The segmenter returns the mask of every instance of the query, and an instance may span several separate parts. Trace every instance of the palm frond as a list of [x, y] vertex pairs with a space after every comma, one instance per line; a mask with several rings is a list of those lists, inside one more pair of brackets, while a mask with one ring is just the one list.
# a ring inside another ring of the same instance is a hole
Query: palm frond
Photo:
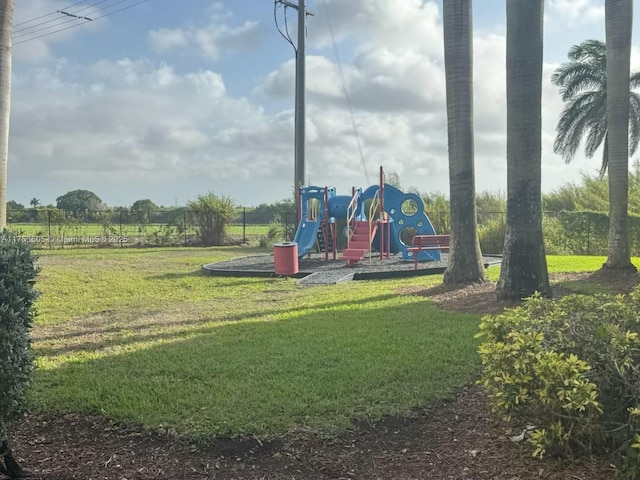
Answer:
[[577, 45], [574, 45], [570, 50], [568, 54], [569, 61], [577, 62], [592, 59], [602, 59], [606, 58], [606, 48], [605, 43], [600, 40], [593, 39], [589, 39]]
[[630, 92], [630, 99], [629, 122], [629, 155], [633, 155], [636, 151], [640, 143], [640, 95], [635, 92]]
[[578, 63], [572, 62], [570, 63], [562, 63], [554, 72], [551, 79], [553, 84], [562, 87], [581, 81], [582, 77], [586, 76], [602, 85], [606, 85], [606, 70], [595, 68], [591, 65], [582, 62]]
[[608, 166], [609, 155], [608, 148], [609, 141], [608, 140], [608, 132], [605, 136], [603, 150], [603, 156], [601, 168], [599, 172], [600, 177], [602, 178], [605, 174], [607, 170]]
[[636, 72], [632, 74], [630, 78], [630, 89], [633, 90], [637, 88], [640, 88], [640, 72]]
[[602, 42], [595, 40], [589, 40], [571, 48], [569, 55], [569, 61], [562, 64], [555, 70], [551, 78], [553, 84], [560, 87], [561, 91], [561, 95], [564, 101], [569, 99], [580, 92], [592, 90], [602, 90], [606, 89], [606, 50]]
[[[565, 105], [557, 126], [557, 136], [554, 142], [554, 152], [561, 155], [567, 163], [573, 158], [586, 132], [603, 125], [606, 130], [606, 95], [601, 92], [587, 92], [577, 96], [570, 102]], [[592, 156], [597, 147], [591, 146], [588, 156]]]
[[[604, 139], [607, 134], [608, 130], [606, 122], [595, 122], [591, 121], [588, 126], [585, 144], [585, 155], [587, 158], [591, 158], [602, 144]], [[606, 116], [606, 104], [605, 106], [605, 118]]]
[[[553, 84], [559, 87], [561, 96], [565, 104], [556, 128], [557, 134], [553, 147], [554, 152], [561, 155], [567, 163], [572, 160], [584, 137], [585, 155], [590, 159], [604, 142], [602, 165], [600, 171], [601, 176], [605, 174], [608, 166], [608, 127], [606, 111], [607, 94], [606, 59], [606, 44], [599, 40], [587, 40], [570, 48], [568, 55], [569, 61], [562, 64], [555, 70], [551, 78]], [[629, 147], [630, 156], [640, 147], [640, 93], [636, 93], [633, 89], [640, 89], [640, 71], [630, 75]]]

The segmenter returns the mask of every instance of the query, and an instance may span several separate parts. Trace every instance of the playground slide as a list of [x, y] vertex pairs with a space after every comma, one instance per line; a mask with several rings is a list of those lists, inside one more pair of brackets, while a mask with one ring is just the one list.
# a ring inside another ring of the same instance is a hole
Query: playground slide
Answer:
[[322, 220], [318, 219], [314, 221], [308, 220], [300, 222], [293, 241], [296, 242], [298, 246], [298, 257], [302, 257], [308, 253], [314, 246], [316, 242], [318, 229], [320, 228]]

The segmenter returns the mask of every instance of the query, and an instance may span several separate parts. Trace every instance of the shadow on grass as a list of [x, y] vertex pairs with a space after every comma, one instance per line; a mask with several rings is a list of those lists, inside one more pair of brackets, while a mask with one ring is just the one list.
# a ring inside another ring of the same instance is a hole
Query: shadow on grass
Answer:
[[[150, 315], [149, 320], [135, 325], [126, 325], [129, 315], [125, 314], [123, 318], [103, 318], [106, 325], [114, 321], [119, 323], [115, 326], [101, 327], [95, 324], [100, 320], [99, 314], [90, 319], [91, 323], [89, 327], [83, 328], [73, 324], [65, 324], [60, 327], [56, 327], [56, 333], [52, 335], [33, 335], [34, 340], [38, 343], [77, 339], [87, 336], [87, 341], [76, 344], [66, 342], [63, 346], [48, 347], [36, 345], [35, 351], [40, 355], [58, 355], [72, 352], [89, 351], [101, 348], [117, 346], [118, 339], [103, 341], [88, 340], [97, 335], [120, 335], [120, 338], [127, 338], [127, 344], [133, 343], [129, 340], [132, 336], [137, 341], [146, 341], [147, 333], [156, 328], [174, 328], [198, 326], [209, 323], [221, 324], [252, 320], [285, 314], [294, 315], [304, 311], [308, 311], [311, 307], [305, 305], [297, 307], [272, 305], [259, 299], [254, 312], [244, 312], [232, 315], [204, 315], [200, 318], [176, 321], [158, 320], [152, 320], [156, 316], [169, 316], [173, 313], [177, 316], [180, 312], [144, 312], [138, 315]], [[368, 298], [367, 302], [380, 302], [390, 300], [398, 296], [391, 293]], [[353, 302], [349, 300], [327, 303], [327, 307], [334, 309], [353, 306]], [[60, 328], [77, 328], [77, 331], [63, 333]], [[183, 330], [177, 330], [174, 334], [178, 335]], [[216, 324], [209, 328], [217, 328]]]
[[628, 294], [640, 284], [640, 274], [633, 270], [624, 270], [602, 269], [594, 272], [589, 272], [556, 274], [552, 275], [556, 285], [566, 289], [572, 293], [585, 294]]
[[32, 392], [34, 403], [44, 412], [100, 413], [116, 420], [138, 423], [150, 428], [161, 426], [175, 428], [179, 434], [192, 438], [250, 435], [272, 438], [297, 428], [325, 434], [337, 433], [351, 427], [353, 419], [378, 419], [387, 414], [409, 414], [413, 408], [447, 397], [457, 388], [469, 382], [478, 366], [476, 333], [478, 317], [437, 310], [427, 301], [417, 299], [412, 303], [395, 307], [330, 309], [310, 313], [304, 312], [283, 320], [235, 323], [197, 328], [175, 334], [156, 334], [136, 340], [155, 343], [135, 346], [136, 339], [124, 338], [113, 342], [103, 357], [69, 362], [58, 367], [37, 370]]

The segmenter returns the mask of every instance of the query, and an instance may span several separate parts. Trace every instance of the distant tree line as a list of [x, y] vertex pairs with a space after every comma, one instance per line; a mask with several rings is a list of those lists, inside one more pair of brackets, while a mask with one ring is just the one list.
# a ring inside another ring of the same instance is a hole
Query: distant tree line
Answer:
[[[13, 200], [7, 201], [8, 223], [39, 222], [42, 217], [38, 212], [43, 211], [54, 211], [58, 217], [63, 216], [80, 220], [84, 222], [100, 222], [105, 214], [110, 214], [125, 223], [150, 224], [171, 222], [193, 207], [197, 207], [197, 200], [189, 202], [187, 206], [161, 206], [148, 199], [136, 200], [131, 206], [115, 206], [111, 207], [104, 203], [98, 195], [88, 190], [73, 190], [57, 198], [55, 204], [42, 205], [39, 199], [35, 198], [31, 199], [30, 208]], [[296, 210], [295, 201], [291, 198], [269, 204], [263, 203], [255, 207], [242, 207], [235, 204], [232, 200], [228, 199], [233, 210], [232, 222], [240, 222], [244, 220], [252, 224], [269, 224], [277, 216], [281, 217], [287, 214], [295, 214]], [[210, 194], [199, 196], [204, 197]]]
[[[210, 193], [196, 197], [185, 206], [160, 206], [149, 199], [139, 199], [129, 206], [108, 207], [94, 192], [86, 190], [73, 190], [57, 198], [55, 205], [42, 205], [37, 198], [30, 199], [30, 208], [14, 201], [7, 202], [8, 223], [99, 223], [105, 225], [127, 224], [132, 225], [167, 225], [179, 236], [189, 224], [197, 228], [201, 244], [223, 244], [229, 241], [222, 227], [231, 224], [264, 225], [295, 227], [296, 202], [292, 197], [273, 203], [262, 203], [255, 207], [242, 207], [235, 204], [232, 199]], [[579, 182], [566, 184], [551, 192], [542, 195], [542, 207], [545, 214], [545, 242], [550, 253], [558, 252], [567, 253], [568, 237], [583, 238], [585, 233], [576, 229], [590, 230], [590, 246], [594, 248], [603, 242], [594, 235], [599, 234], [607, 220], [608, 202], [608, 179], [595, 175], [583, 175]], [[484, 253], [501, 253], [503, 244], [505, 223], [506, 199], [505, 193], [484, 191], [476, 195], [479, 239]], [[436, 231], [440, 233], [449, 233], [451, 229], [449, 197], [439, 192], [421, 192], [414, 188], [403, 188], [397, 172], [390, 172], [387, 176], [387, 182], [400, 189], [418, 194], [422, 199], [427, 213]], [[629, 213], [633, 216], [640, 216], [640, 163], [635, 162], [629, 173]]]

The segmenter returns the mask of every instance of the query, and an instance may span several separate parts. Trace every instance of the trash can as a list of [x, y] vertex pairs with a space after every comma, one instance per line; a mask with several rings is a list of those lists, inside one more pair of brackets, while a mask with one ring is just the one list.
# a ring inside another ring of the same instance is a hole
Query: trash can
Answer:
[[274, 251], [274, 273], [278, 275], [286, 276], [298, 274], [298, 246], [296, 242], [283, 242], [281, 243], [277, 243], [273, 245]]

